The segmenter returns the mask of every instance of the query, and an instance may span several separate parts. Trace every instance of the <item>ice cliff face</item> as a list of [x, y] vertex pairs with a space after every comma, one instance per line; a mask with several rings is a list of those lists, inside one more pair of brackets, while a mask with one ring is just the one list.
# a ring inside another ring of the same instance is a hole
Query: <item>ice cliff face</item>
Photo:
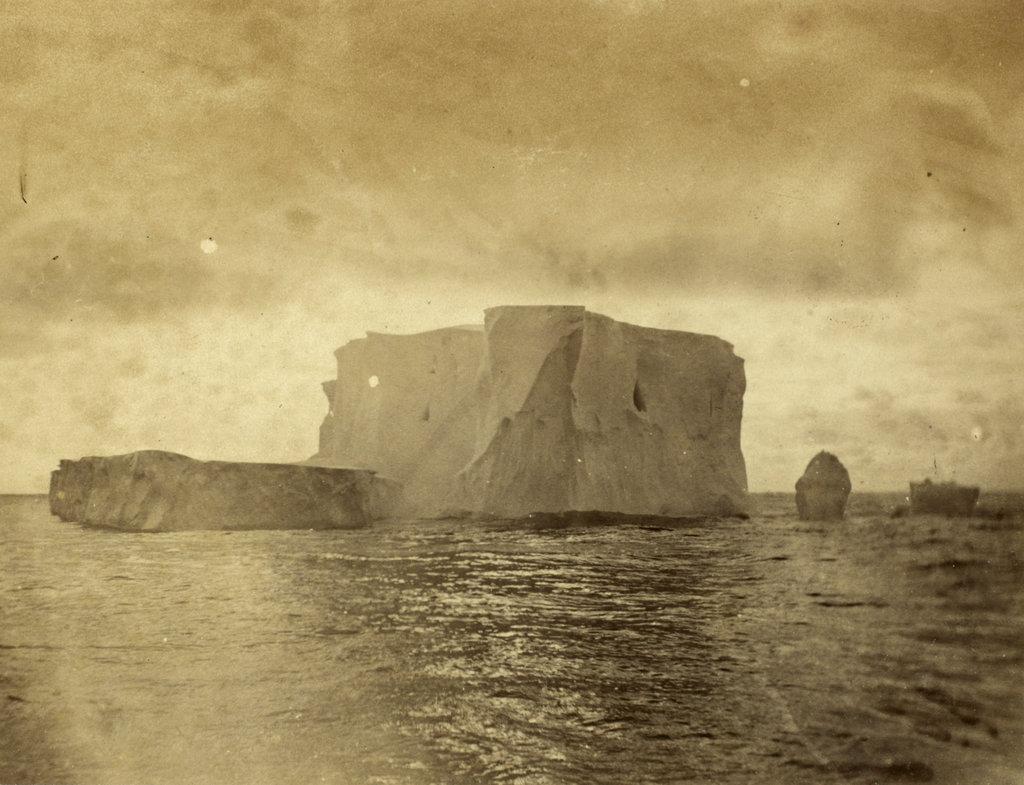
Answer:
[[375, 469], [388, 478], [400, 480], [417, 508], [456, 503], [451, 494], [453, 477], [472, 459], [476, 434], [475, 417], [477, 378], [484, 338], [481, 327], [454, 328], [406, 336], [373, 333], [337, 349], [338, 379], [324, 384], [331, 408], [320, 431], [320, 449], [313, 461], [327, 465]]
[[51, 474], [50, 500], [51, 512], [63, 520], [129, 530], [269, 529], [357, 528], [390, 513], [398, 491], [395, 484], [375, 477], [372, 472], [291, 465], [197, 461], [182, 455], [160, 451], [144, 451], [126, 455], [62, 460], [59, 469]]
[[711, 336], [646, 328], [618, 322], [576, 306], [518, 306], [487, 309], [483, 329], [460, 327], [407, 336], [370, 334], [337, 350], [338, 378], [324, 385], [330, 404], [315, 461], [331, 465], [372, 468], [403, 483], [412, 514], [433, 514], [456, 509], [510, 516], [539, 511], [593, 510], [662, 515], [723, 514], [744, 509], [747, 478], [739, 441], [745, 373], [730, 344]]

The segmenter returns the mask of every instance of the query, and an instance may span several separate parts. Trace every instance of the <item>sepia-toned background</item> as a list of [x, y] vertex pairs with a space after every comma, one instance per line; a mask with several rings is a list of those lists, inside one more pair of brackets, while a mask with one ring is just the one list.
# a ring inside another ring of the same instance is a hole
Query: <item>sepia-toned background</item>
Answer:
[[819, 447], [839, 451], [859, 490], [892, 489], [927, 473], [977, 482], [987, 489], [1019, 487], [1024, 454], [1022, 233], [1024, 24], [1018, 2], [594, 2], [92, 2], [7, 0], [0, 9], [0, 391], [0, 491], [41, 492], [58, 457], [162, 447], [203, 458], [298, 461], [312, 454], [325, 404], [318, 382], [333, 376], [332, 349], [368, 330], [411, 331], [480, 320], [483, 307], [507, 303], [566, 302], [644, 325], [713, 333], [731, 341], [748, 365], [743, 446], [752, 490], [787, 489]]

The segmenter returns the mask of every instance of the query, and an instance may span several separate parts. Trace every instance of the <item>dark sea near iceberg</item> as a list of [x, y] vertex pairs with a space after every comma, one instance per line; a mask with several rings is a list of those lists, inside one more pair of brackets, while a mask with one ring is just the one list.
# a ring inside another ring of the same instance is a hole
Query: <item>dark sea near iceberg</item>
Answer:
[[[899, 496], [854, 495], [849, 520], [829, 525], [797, 522], [791, 495], [761, 495], [753, 518], [645, 529], [632, 524], [552, 529], [520, 522], [393, 522], [362, 531], [129, 534], [89, 529], [51, 519], [43, 497], [0, 497], [0, 783], [870, 783], [1024, 783], [1024, 518], [888, 518]], [[982, 503], [1022, 507], [1021, 498], [983, 499]]]

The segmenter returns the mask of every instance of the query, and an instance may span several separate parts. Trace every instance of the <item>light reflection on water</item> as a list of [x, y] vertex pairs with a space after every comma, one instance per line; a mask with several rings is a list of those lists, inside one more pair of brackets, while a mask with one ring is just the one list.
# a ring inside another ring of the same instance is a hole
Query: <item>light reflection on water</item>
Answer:
[[643, 529], [629, 525], [563, 529], [465, 522], [401, 522], [357, 532], [278, 532], [123, 534], [64, 525], [48, 516], [45, 498], [0, 498], [0, 700], [0, 782], [149, 783], [636, 783], [1018, 782], [1022, 781], [1022, 520], [887, 519], [881, 500], [861, 496], [850, 520], [840, 525], [803, 525], [790, 516], [792, 498], [762, 497], [762, 514], [750, 520]]

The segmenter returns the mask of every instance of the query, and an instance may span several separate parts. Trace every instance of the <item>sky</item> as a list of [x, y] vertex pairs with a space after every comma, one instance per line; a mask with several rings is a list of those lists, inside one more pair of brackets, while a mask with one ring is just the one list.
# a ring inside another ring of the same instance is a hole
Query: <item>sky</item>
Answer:
[[410, 332], [481, 321], [485, 306], [569, 302], [626, 322], [723, 336], [747, 362], [742, 444], [752, 491], [789, 490], [818, 449], [838, 453], [858, 490], [894, 490], [927, 475], [1006, 489], [1024, 487], [1024, 149], [1024, 19], [1017, 0], [764, 2], [617, 0], [544, 1], [139, 0], [6, 0], [0, 8], [0, 456], [0, 492], [44, 492], [59, 458], [163, 448], [206, 459], [294, 461], [314, 454], [336, 347], [369, 331]]

